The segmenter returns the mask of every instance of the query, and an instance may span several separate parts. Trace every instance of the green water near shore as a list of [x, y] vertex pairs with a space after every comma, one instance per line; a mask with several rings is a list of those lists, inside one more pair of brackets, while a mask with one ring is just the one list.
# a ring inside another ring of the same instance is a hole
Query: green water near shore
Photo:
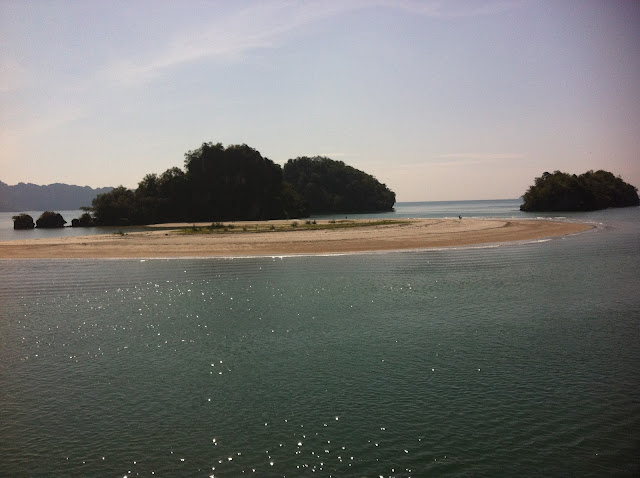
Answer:
[[637, 209], [598, 212], [583, 217], [598, 224], [597, 230], [566, 238], [496, 247], [318, 257], [184, 260], [0, 260], [0, 475], [11, 476], [364, 476], [486, 475], [563, 476], [637, 476], [640, 421], [640, 382], [636, 376], [640, 361], [640, 232]]

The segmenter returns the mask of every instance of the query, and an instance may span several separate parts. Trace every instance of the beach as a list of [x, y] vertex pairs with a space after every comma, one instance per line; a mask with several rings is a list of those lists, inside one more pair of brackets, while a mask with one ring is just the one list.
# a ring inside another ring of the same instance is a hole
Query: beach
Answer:
[[188, 233], [190, 227], [202, 227], [209, 224], [166, 224], [150, 227], [148, 231], [99, 235], [17, 240], [0, 242], [0, 258], [157, 258], [180, 257], [221, 257], [330, 254], [443, 248], [544, 239], [578, 233], [593, 228], [588, 224], [547, 220], [491, 219], [464, 218], [460, 219], [438, 218], [434, 219], [415, 219], [373, 223], [369, 220], [317, 221], [317, 228], [308, 228], [299, 221], [274, 221], [225, 223], [227, 230], [213, 230], [208, 233]]

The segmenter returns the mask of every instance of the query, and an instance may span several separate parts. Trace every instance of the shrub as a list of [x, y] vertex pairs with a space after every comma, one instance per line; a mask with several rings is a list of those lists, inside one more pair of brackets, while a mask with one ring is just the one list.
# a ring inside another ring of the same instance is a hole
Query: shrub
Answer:
[[36, 228], [59, 228], [64, 227], [67, 221], [58, 213], [51, 211], [44, 211], [41, 215], [36, 222]]
[[90, 227], [94, 225], [93, 219], [89, 213], [85, 212], [79, 217], [81, 218], [73, 219], [71, 223], [72, 227]]

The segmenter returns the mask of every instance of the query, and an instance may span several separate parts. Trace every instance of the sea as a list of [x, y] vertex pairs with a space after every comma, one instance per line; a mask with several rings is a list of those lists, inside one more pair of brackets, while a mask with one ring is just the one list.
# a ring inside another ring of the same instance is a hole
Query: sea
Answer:
[[[559, 238], [467, 247], [376, 253], [202, 259], [0, 260], [0, 477], [39, 477], [295, 477], [640, 476], [640, 207], [549, 216], [559, 220], [593, 223], [591, 231]], [[368, 217], [508, 217], [538, 220], [538, 215], [518, 211], [519, 200], [399, 203], [394, 212]], [[0, 239], [34, 236], [45, 231], [9, 231]], [[0, 222], [11, 228], [9, 212]]]

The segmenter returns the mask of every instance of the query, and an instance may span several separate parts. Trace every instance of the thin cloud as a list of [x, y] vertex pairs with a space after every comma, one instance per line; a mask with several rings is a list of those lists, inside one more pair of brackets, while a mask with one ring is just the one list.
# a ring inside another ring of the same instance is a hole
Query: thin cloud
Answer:
[[176, 33], [166, 46], [153, 57], [145, 59], [125, 59], [107, 67], [107, 75], [123, 83], [143, 83], [159, 75], [166, 70], [201, 60], [213, 60], [232, 61], [242, 58], [247, 52], [263, 48], [272, 48], [279, 45], [284, 35], [305, 25], [350, 10], [364, 6], [367, 2], [315, 2], [305, 3], [278, 1], [244, 8], [224, 17], [218, 17], [204, 25], [199, 29]]
[[263, 48], [275, 48], [283, 42], [286, 34], [318, 21], [353, 11], [378, 7], [384, 7], [430, 17], [455, 17], [496, 14], [518, 6], [522, 2], [473, 2], [469, 4], [457, 1], [441, 2], [437, 1], [427, 2], [407, 0], [403, 1], [391, 0], [330, 0], [303, 2], [283, 0], [261, 3], [243, 8], [223, 17], [217, 17], [200, 28], [176, 33], [164, 48], [149, 58], [127, 58], [110, 65], [105, 69], [107, 76], [116, 81], [126, 84], [144, 83], [160, 75], [163, 71], [195, 61], [215, 59], [225, 61], [240, 60], [247, 52]]

